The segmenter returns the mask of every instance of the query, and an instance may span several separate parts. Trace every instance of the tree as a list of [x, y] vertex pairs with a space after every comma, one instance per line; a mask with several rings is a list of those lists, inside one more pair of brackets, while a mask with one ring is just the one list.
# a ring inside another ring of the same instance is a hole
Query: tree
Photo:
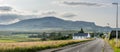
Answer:
[[59, 31], [58, 36], [61, 37], [62, 35], [61, 31], [60, 33]]
[[77, 32], [80, 33], [84, 33], [83, 29], [81, 27], [81, 31]]
[[99, 35], [101, 38], [104, 34], [103, 33], [99, 33]]
[[48, 37], [52, 40], [53, 40], [57, 37], [55, 32], [53, 32], [49, 34], [51, 35]]
[[69, 39], [72, 39], [73, 35], [71, 34], [67, 34], [69, 35]]
[[44, 41], [47, 40], [46, 36], [47, 38], [46, 33], [47, 32], [43, 32], [42, 37], [42, 39], [40, 39]]
[[46, 32], [42, 32], [44, 33], [42, 35], [44, 39], [46, 36]]

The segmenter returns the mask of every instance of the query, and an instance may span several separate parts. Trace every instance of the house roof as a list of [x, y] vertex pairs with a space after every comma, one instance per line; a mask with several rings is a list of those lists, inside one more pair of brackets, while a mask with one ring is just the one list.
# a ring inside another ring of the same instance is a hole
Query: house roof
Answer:
[[74, 33], [74, 36], [88, 36], [88, 33]]

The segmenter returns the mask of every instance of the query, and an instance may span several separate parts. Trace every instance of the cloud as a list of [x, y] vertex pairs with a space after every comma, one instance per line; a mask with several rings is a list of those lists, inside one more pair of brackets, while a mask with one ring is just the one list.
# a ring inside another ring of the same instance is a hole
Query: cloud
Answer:
[[[22, 20], [34, 18], [39, 18], [47, 16], [54, 16], [60, 18], [71, 18], [77, 16], [76, 14], [67, 12], [58, 12], [53, 10], [45, 11], [26, 11], [13, 8], [9, 6], [0, 6], [0, 24], [5, 25], [6, 25], [18, 22]], [[3, 11], [3, 12], [2, 13], [2, 11]]]
[[41, 15], [53, 15], [58, 13], [54, 11], [45, 11], [41, 13], [43, 14]]
[[8, 6], [0, 6], [0, 11], [5, 12], [12, 11], [13, 8]]
[[66, 12], [68, 13], [64, 12], [57, 12], [53, 11], [55, 12], [41, 12], [41, 14], [40, 15], [36, 15], [30, 14], [32, 15], [26, 15], [16, 14], [10, 13], [12, 14], [8, 13], [0, 14], [0, 24], [5, 25], [6, 25], [18, 22], [22, 20], [34, 18], [39, 18], [49, 16], [54, 16], [60, 18], [72, 18], [76, 16], [77, 16], [77, 15], [73, 13], [70, 13]]
[[71, 18], [76, 16], [78, 15], [70, 12], [62, 12], [50, 11], [44, 11], [40, 13], [42, 14], [40, 16], [44, 17], [45, 16], [54, 16], [64, 18]]
[[102, 4], [95, 3], [85, 2], [79, 2], [67, 1], [63, 1], [63, 4], [67, 5], [76, 6], [84, 5], [85, 6], [102, 6]]
[[34, 18], [37, 18], [37, 15], [34, 14], [30, 11], [18, 10], [20, 9], [13, 8], [10, 6], [0, 6], [0, 24], [1, 24], [5, 25], [14, 23], [18, 22], [22, 20]]
[[98, 7], [107, 7], [105, 6], [110, 7], [111, 7], [112, 4], [111, 3], [107, 3], [101, 2], [103, 3], [99, 2], [94, 2], [82, 1], [70, 1], [63, 0], [59, 1], [53, 1], [52, 4], [56, 4], [60, 6], [65, 6], [76, 7], [85, 6]]
[[70, 13], [66, 13], [62, 15], [62, 17], [69, 18], [71, 18], [77, 16], [76, 14]]

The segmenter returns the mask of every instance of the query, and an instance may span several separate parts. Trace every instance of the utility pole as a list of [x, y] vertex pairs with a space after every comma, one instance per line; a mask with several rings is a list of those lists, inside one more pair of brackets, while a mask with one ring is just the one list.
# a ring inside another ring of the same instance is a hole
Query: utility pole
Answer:
[[111, 4], [116, 5], [116, 46], [118, 42], [118, 3], [113, 3]]

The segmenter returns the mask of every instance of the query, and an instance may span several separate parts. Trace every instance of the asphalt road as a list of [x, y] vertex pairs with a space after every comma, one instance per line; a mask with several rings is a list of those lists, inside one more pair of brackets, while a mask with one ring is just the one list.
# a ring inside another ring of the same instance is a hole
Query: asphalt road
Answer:
[[[77, 45], [72, 47], [68, 47], [63, 49], [53, 51], [55, 50], [53, 49], [52, 51], [48, 50], [42, 51], [43, 52], [113, 52], [112, 48], [110, 47], [108, 43], [107, 43], [102, 39], [98, 39], [88, 42]], [[41, 52], [41, 51], [40, 50], [40, 52]]]

